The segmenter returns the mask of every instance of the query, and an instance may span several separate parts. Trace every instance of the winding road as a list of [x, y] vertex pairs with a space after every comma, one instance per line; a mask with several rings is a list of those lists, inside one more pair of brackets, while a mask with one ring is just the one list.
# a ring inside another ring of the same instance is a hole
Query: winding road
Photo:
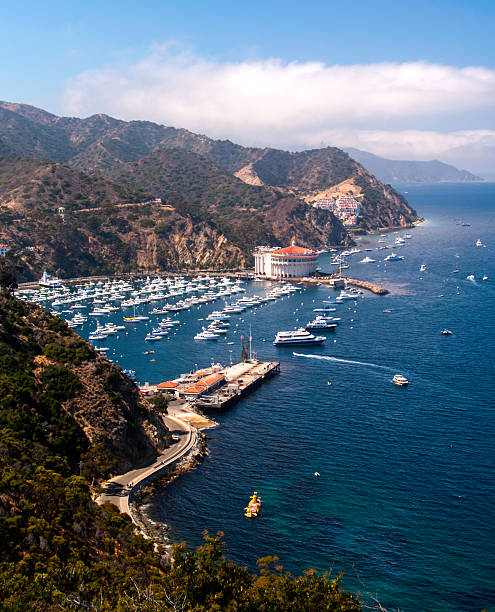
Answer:
[[198, 437], [198, 430], [186, 423], [171, 416], [162, 416], [165, 424], [171, 432], [179, 435], [179, 440], [174, 442], [152, 462], [113, 478], [103, 484], [103, 491], [96, 499], [97, 504], [110, 503], [115, 504], [121, 513], [126, 513], [134, 520], [130, 508], [130, 498], [135, 491], [147, 481], [151, 481], [154, 477], [158, 475], [168, 466], [187, 453], [196, 444]]

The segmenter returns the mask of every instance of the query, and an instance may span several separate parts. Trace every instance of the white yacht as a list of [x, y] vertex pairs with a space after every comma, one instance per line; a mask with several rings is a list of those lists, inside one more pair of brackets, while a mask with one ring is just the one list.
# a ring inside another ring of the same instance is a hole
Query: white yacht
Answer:
[[145, 341], [156, 341], [161, 340], [163, 336], [160, 334], [156, 334], [152, 332], [153, 333], [148, 333], [145, 338]]
[[329, 303], [317, 308], [314, 308], [313, 311], [319, 313], [323, 313], [334, 312], [336, 309], [330, 305], [335, 302], [331, 302]]
[[333, 331], [337, 326], [337, 322], [333, 322], [329, 319], [318, 317], [311, 321], [306, 325], [306, 330], [322, 330]]
[[214, 311], [207, 316], [207, 320], [217, 321], [226, 320], [230, 318], [230, 315], [227, 314], [219, 311]]
[[397, 261], [402, 260], [405, 258], [392, 252], [391, 254], [384, 258], [384, 261]]
[[337, 296], [336, 300], [339, 301], [349, 299], [357, 299], [357, 295], [350, 293], [350, 291], [341, 290], [339, 296]]
[[278, 332], [273, 343], [275, 345], [285, 345], [318, 344], [322, 343], [327, 339], [323, 336], [315, 336], [302, 327], [301, 329], [290, 331], [284, 331]]
[[420, 268], [420, 272], [421, 270], [422, 272], [426, 270], [426, 264], [421, 264]]
[[219, 338], [219, 334], [203, 329], [204, 330], [200, 332], [194, 336], [194, 340], [216, 340]]
[[367, 256], [366, 257], [359, 261], [359, 263], [373, 263], [377, 260], [371, 258]]

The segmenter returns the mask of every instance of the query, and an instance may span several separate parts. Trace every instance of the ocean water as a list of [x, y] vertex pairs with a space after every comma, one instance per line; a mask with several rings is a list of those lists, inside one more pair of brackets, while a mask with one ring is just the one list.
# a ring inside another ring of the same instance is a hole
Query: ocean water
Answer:
[[[365, 251], [348, 257], [348, 275], [381, 283], [392, 291], [388, 296], [364, 295], [335, 307], [341, 324], [322, 347], [273, 347], [274, 333], [306, 323], [322, 300], [336, 293], [322, 286], [309, 287], [299, 293], [237, 316], [226, 340], [200, 344], [192, 339], [208, 312], [219, 307], [217, 303], [179, 314], [184, 324], [167, 341], [144, 347], [145, 327], [138, 327], [105, 342], [114, 361], [136, 370], [139, 381], [159, 382], [214, 360], [226, 363], [240, 359], [240, 336], [248, 337], [251, 324], [254, 350], [261, 359], [281, 361], [281, 373], [225, 413], [212, 415], [220, 426], [209, 431], [209, 455], [198, 468], [156, 492], [149, 510], [151, 519], [169, 524], [172, 539], [200, 545], [203, 530], [225, 532], [227, 558], [255, 570], [258, 557], [277, 554], [283, 567], [296, 574], [311, 566], [319, 571], [344, 572], [343, 586], [353, 591], [372, 592], [386, 609], [445, 611], [495, 609], [495, 503], [494, 416], [495, 184], [399, 186], [427, 222], [411, 230], [364, 237], [358, 247], [375, 249], [409, 233], [413, 237], [392, 251], [404, 256], [401, 262], [382, 261], [392, 250]], [[254, 489], [264, 498], [260, 518], [247, 520], [242, 511]], [[270, 288], [270, 282], [251, 282], [246, 293], [263, 293]], [[400, 389], [390, 381], [396, 372], [405, 375], [411, 383]], [[330, 255], [321, 256], [321, 269], [330, 270]], [[370, 264], [357, 263], [366, 255], [378, 261]], [[440, 335], [446, 327], [454, 332], [451, 336]], [[155, 355], [142, 355], [148, 347], [156, 351]], [[474, 246], [479, 238], [485, 246]]]

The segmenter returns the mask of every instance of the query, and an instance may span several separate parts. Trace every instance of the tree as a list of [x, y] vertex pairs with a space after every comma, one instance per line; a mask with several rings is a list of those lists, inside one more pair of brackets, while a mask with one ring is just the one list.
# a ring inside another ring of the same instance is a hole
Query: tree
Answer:
[[150, 397], [150, 401], [157, 412], [163, 414], [168, 414], [168, 398], [160, 392]]
[[17, 276], [22, 270], [22, 266], [19, 264], [17, 252], [12, 248], [0, 261], [0, 286], [3, 291], [13, 294], [18, 285], [17, 280]]

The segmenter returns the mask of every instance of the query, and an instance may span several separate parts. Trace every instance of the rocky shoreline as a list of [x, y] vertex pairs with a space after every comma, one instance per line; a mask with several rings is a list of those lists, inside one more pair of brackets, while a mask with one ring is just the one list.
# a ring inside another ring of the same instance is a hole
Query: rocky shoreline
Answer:
[[162, 488], [182, 475], [194, 469], [201, 464], [208, 454], [208, 450], [207, 441], [208, 437], [204, 434], [200, 434], [197, 445], [171, 469], [165, 473], [151, 484], [141, 489], [136, 495], [130, 505], [133, 519], [140, 532], [145, 538], [153, 540], [155, 544], [164, 546], [170, 555], [173, 544], [168, 533], [169, 527], [164, 524], [159, 524], [151, 520], [147, 514], [146, 509], [151, 503], [153, 494], [158, 488]]

